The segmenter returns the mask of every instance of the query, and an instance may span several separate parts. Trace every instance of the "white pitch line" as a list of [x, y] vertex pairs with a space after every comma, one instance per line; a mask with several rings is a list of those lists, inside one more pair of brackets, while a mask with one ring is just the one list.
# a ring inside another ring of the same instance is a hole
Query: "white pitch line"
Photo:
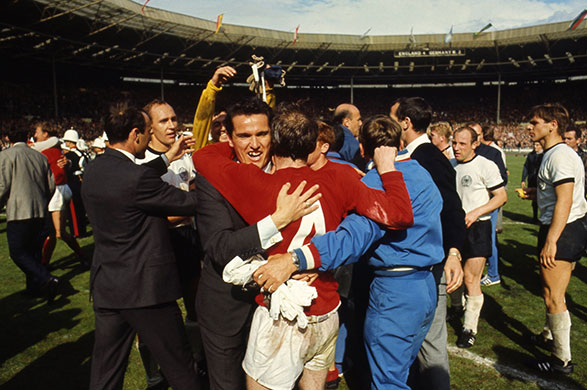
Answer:
[[534, 375], [526, 373], [517, 369], [505, 365], [488, 358], [483, 357], [464, 349], [462, 349], [452, 345], [448, 345], [447, 348], [449, 353], [472, 361], [476, 364], [492, 368], [500, 373], [525, 382], [535, 383], [542, 388], [548, 389], [565, 390], [573, 390], [573, 388], [567, 386], [553, 381], [549, 381]]
[[502, 224], [505, 225], [532, 225], [534, 224], [524, 222], [516, 221], [503, 221]]

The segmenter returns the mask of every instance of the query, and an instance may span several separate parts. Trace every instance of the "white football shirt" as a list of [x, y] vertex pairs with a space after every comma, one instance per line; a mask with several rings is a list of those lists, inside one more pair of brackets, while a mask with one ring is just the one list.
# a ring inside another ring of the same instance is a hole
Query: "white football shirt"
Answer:
[[569, 216], [567, 220], [567, 224], [583, 217], [587, 211], [587, 202], [585, 198], [585, 173], [582, 161], [578, 154], [572, 148], [561, 142], [544, 151], [544, 156], [538, 172], [538, 177], [537, 200], [540, 213], [539, 219], [541, 223], [547, 225], [551, 224], [556, 198], [555, 187], [561, 184], [570, 182], [574, 182], [573, 195], [573, 200]]
[[[496, 164], [483, 156], [476, 155], [473, 159], [464, 163], [459, 163], [455, 160], [451, 160], [456, 171], [456, 185], [458, 194], [461, 199], [464, 211], [467, 213], [487, 203], [490, 199], [490, 192], [504, 185], [500, 172]], [[486, 214], [477, 219], [482, 221], [490, 219], [490, 214]]]

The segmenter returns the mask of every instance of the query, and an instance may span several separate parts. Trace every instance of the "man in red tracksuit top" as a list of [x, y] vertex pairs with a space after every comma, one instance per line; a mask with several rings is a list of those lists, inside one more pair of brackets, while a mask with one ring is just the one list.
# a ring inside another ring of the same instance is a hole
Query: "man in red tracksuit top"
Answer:
[[[299, 220], [290, 224], [281, 233], [284, 240], [268, 250], [269, 254], [284, 253], [309, 242], [313, 236], [335, 229], [347, 212], [352, 210], [392, 229], [404, 229], [414, 222], [408, 193], [401, 173], [396, 171], [393, 163], [396, 151], [391, 148], [380, 150], [377, 160], [385, 192], [368, 188], [355, 176], [353, 168], [330, 162], [316, 172], [306, 166], [307, 155], [316, 147], [317, 124], [300, 111], [290, 110], [276, 116], [271, 125], [275, 171], [271, 176], [253, 165], [239, 164], [232, 160], [232, 149], [225, 143], [208, 146], [194, 154], [195, 167], [233, 206], [247, 222], [254, 223], [273, 211], [275, 200], [283, 184], [289, 181], [294, 187], [304, 180], [310, 185], [319, 184], [322, 197], [318, 202], [318, 209]], [[257, 297], [257, 302], [261, 305], [255, 312], [243, 367], [247, 375], [247, 389], [291, 389], [301, 373], [300, 387], [312, 388], [311, 383], [324, 384], [327, 371], [334, 358], [334, 349], [338, 327], [338, 318], [336, 312], [340, 302], [335, 279], [329, 272], [321, 272], [312, 285], [317, 288], [318, 296], [310, 307], [305, 310], [310, 324], [304, 332], [300, 332], [295, 324], [281, 318], [278, 322], [271, 320], [265, 307], [263, 294]]]

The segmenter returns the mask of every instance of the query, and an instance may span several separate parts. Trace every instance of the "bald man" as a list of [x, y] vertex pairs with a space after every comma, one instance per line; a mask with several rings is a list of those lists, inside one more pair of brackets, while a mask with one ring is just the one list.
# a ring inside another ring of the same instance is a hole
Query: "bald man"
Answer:
[[359, 144], [357, 140], [359, 130], [362, 124], [361, 115], [359, 109], [355, 106], [351, 104], [343, 103], [336, 108], [334, 114], [333, 121], [343, 129], [344, 135], [344, 143], [342, 147], [339, 151], [340, 154], [344, 160], [354, 162], [358, 157], [360, 160], [359, 148]]

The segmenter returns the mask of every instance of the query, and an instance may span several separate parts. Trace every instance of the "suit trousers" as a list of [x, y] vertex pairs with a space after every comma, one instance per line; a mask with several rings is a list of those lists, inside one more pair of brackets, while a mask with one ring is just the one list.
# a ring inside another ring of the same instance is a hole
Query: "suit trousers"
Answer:
[[[243, 327], [237, 334], [230, 336], [226, 336], [218, 334], [207, 328], [201, 326], [201, 331], [206, 359], [210, 383], [210, 390], [241, 390], [246, 388], [245, 381], [245, 373], [242, 367], [242, 363], [245, 355], [250, 326]], [[249, 320], [246, 324], [250, 324]]]
[[171, 302], [143, 308], [119, 309], [110, 309], [94, 307], [95, 317], [95, 342], [92, 355], [90, 385], [90, 390], [105, 389], [122, 389], [125, 371], [127, 366], [129, 353], [137, 331], [142, 342], [146, 344], [159, 364], [171, 387], [176, 390], [192, 390], [201, 388], [194, 369], [194, 363], [191, 351], [184, 328], [182, 316], [177, 302]]
[[443, 263], [433, 266], [433, 271], [438, 287], [438, 300], [434, 317], [432, 324], [426, 336], [418, 353], [417, 359], [410, 373], [410, 380], [408, 382], [413, 389], [440, 390], [450, 390], [450, 379], [449, 360], [447, 348], [447, 329], [446, 322], [447, 306], [446, 279], [443, 268]]
[[37, 292], [39, 288], [46, 284], [51, 276], [49, 272], [41, 263], [43, 243], [46, 237], [45, 222], [45, 218], [34, 218], [25, 220], [8, 221], [6, 230], [10, 256], [14, 262], [26, 275], [26, 279], [27, 291], [33, 292]]

